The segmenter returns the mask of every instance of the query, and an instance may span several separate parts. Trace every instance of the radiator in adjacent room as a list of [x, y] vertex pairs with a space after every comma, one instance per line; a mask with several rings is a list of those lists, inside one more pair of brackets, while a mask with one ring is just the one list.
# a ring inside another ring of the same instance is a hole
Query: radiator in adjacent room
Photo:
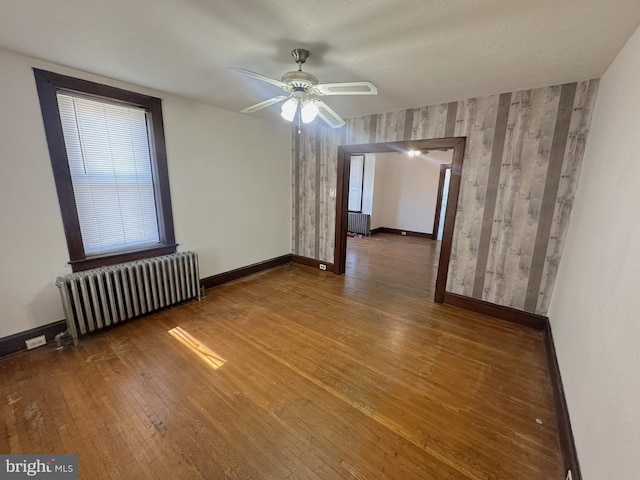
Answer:
[[200, 298], [200, 290], [198, 260], [197, 254], [193, 252], [183, 252], [70, 274], [56, 279], [60, 293], [69, 333], [77, 345], [79, 336], [159, 309], [192, 298]]
[[366, 236], [370, 235], [370, 214], [348, 212], [348, 230], [349, 232], [361, 234]]

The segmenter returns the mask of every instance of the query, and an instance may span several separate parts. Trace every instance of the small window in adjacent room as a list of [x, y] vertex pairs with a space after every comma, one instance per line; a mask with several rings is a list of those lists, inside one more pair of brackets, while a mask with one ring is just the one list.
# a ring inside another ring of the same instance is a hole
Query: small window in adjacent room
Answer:
[[349, 212], [362, 212], [363, 189], [364, 177], [364, 169], [365, 155], [352, 155], [350, 163], [350, 180], [349, 185], [348, 208]]
[[44, 123], [72, 267], [74, 271], [175, 252], [176, 248], [174, 235], [165, 151], [161, 103], [159, 99], [95, 83], [34, 69]]

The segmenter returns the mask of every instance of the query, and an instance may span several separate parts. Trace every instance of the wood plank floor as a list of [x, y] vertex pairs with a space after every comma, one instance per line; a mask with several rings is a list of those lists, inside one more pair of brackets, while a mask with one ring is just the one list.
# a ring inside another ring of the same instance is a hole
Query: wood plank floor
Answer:
[[[371, 238], [349, 240], [347, 273], [341, 277], [300, 265], [287, 265], [209, 290], [203, 302], [190, 302], [125, 324], [82, 341], [79, 347], [58, 351], [50, 346], [0, 360], [0, 453], [77, 453], [81, 479], [402, 479], [563, 479], [550, 385], [541, 333], [431, 301], [438, 243], [426, 239], [379, 234]], [[192, 350], [194, 342], [210, 352]]]

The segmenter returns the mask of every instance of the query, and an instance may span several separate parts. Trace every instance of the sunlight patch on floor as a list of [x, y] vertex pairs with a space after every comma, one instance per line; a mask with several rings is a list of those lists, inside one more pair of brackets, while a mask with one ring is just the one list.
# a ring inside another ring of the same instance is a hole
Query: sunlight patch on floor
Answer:
[[175, 327], [167, 332], [199, 356], [204, 361], [210, 365], [214, 369], [218, 369], [227, 361], [221, 357], [207, 347], [190, 334], [180, 327]]

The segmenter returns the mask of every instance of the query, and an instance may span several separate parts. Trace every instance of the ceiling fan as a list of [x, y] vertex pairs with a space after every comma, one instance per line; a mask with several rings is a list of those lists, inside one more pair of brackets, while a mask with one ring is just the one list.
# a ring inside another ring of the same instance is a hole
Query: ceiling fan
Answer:
[[242, 113], [251, 113], [278, 103], [284, 102], [281, 109], [281, 116], [292, 123], [298, 114], [298, 122], [309, 123], [318, 116], [333, 128], [339, 128], [345, 124], [344, 120], [321, 100], [315, 96], [334, 95], [377, 95], [377, 89], [372, 83], [367, 81], [319, 84], [316, 77], [302, 70], [302, 65], [308, 59], [309, 51], [305, 49], [295, 49], [290, 52], [298, 65], [298, 70], [285, 73], [280, 80], [274, 79], [252, 71], [241, 68], [231, 67], [234, 71], [277, 86], [284, 90], [286, 94], [266, 100], [244, 109]]

